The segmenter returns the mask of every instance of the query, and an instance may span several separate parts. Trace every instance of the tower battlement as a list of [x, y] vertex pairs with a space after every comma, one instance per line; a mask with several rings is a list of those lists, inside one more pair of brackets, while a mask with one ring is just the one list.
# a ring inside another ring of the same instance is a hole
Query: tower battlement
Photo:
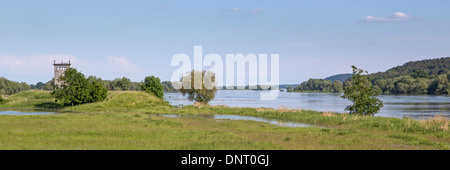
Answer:
[[64, 74], [64, 72], [68, 69], [69, 69], [71, 64], [69, 59], [68, 62], [64, 62], [62, 59], [60, 62], [56, 62], [56, 60], [54, 60], [54, 85], [58, 87], [59, 88], [61, 88], [62, 84], [64, 84], [65, 83], [58, 79]]

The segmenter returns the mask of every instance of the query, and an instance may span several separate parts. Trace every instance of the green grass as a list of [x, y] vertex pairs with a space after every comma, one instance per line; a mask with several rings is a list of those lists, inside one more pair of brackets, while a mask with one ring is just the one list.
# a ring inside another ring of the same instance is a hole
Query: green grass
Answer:
[[[0, 109], [14, 108], [43, 109], [58, 109], [62, 114], [23, 116], [0, 116], [0, 149], [223, 149], [227, 150], [244, 149], [280, 149], [284, 150], [313, 149], [450, 149], [450, 134], [448, 130], [448, 121], [420, 121], [409, 119], [358, 116], [310, 111], [296, 111], [281, 109], [234, 108], [222, 106], [201, 106], [201, 108], [190, 106], [175, 108], [165, 105], [163, 101], [156, 97], [142, 92], [109, 92], [108, 97], [105, 101], [70, 107], [62, 107], [54, 101], [49, 92], [37, 91], [26, 91], [7, 97], [8, 103], [0, 105]], [[161, 114], [184, 115], [210, 115], [219, 114], [263, 117], [318, 125], [324, 128], [298, 128], [280, 127], [262, 122], [226, 120], [216, 120], [201, 116], [197, 116], [170, 118], [160, 117]]]

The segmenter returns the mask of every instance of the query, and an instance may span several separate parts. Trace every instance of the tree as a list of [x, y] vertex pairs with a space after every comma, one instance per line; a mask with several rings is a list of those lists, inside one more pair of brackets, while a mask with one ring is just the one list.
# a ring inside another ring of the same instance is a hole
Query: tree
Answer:
[[36, 89], [42, 89], [46, 86], [45, 85], [43, 82], [40, 82], [36, 83], [37, 84], [33, 87]]
[[175, 92], [179, 90], [174, 89], [172, 85], [172, 82], [168, 81], [164, 81], [160, 84], [162, 84], [163, 90], [165, 92]]
[[350, 114], [368, 115], [372, 116], [376, 114], [380, 109], [383, 105], [382, 101], [375, 97], [378, 95], [378, 92], [372, 88], [372, 85], [370, 81], [366, 76], [361, 74], [365, 71], [352, 66], [353, 72], [353, 76], [349, 80], [344, 89], [344, 94], [341, 98], [347, 99], [353, 102], [353, 105], [347, 106], [345, 110], [350, 111]]
[[47, 82], [43, 88], [43, 90], [54, 90], [54, 86], [55, 88], [54, 84], [54, 80], [51, 80]]
[[15, 94], [21, 91], [29, 90], [30, 88], [30, 86], [24, 82], [21, 83], [17, 82], [11, 81], [3, 77], [0, 77], [0, 95], [10, 95]]
[[422, 78], [429, 78], [429, 74], [425, 71], [424, 70], [421, 70], [411, 73], [411, 77], [415, 78], [413, 79]]
[[289, 86], [286, 88], [287, 92], [291, 92], [292, 91], [292, 87], [290, 86]]
[[94, 102], [101, 101], [105, 99], [107, 95], [107, 89], [99, 82], [94, 79], [89, 79], [91, 80], [86, 79], [84, 75], [76, 70], [75, 68], [70, 68], [65, 71], [64, 75], [59, 78], [64, 83], [61, 88], [56, 88], [53, 92], [56, 99], [62, 101], [66, 105], [72, 105], [72, 106], [81, 104]]
[[446, 95], [450, 94], [450, 87], [449, 78], [450, 73], [446, 74], [444, 74], [437, 77], [436, 78], [432, 83], [428, 89], [428, 93], [434, 95]]
[[[215, 98], [215, 94], [217, 90], [216, 85], [215, 79], [215, 75], [213, 72], [199, 71], [192, 70], [191, 72], [184, 76], [181, 80], [181, 81], [183, 85], [181, 89], [180, 90], [183, 95], [189, 94], [187, 98], [188, 100], [202, 103], [206, 104], [210, 102], [211, 100]], [[196, 87], [202, 87], [200, 88], [195, 89], [197, 88]], [[203, 81], [206, 79], [208, 81]]]
[[145, 78], [144, 82], [141, 87], [141, 90], [151, 94], [153, 94], [157, 97], [161, 98], [162, 100], [164, 97], [163, 89], [161, 83], [161, 82], [159, 78], [154, 76], [150, 76]]
[[343, 86], [343, 85], [340, 81], [336, 80], [335, 80], [331, 86], [332, 92], [335, 93], [341, 93]]

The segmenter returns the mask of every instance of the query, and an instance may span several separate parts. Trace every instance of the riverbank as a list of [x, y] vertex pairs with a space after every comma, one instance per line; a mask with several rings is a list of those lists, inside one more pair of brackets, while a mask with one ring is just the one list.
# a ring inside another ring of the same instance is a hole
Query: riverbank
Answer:
[[[141, 92], [109, 92], [108, 98], [102, 102], [94, 103], [71, 107], [63, 107], [55, 102], [48, 92], [32, 91], [27, 91], [8, 97], [8, 103], [0, 105], [1, 110], [12, 108], [42, 109], [48, 108], [57, 109], [60, 114], [32, 115], [17, 116], [13, 115], [0, 115], [0, 149], [224, 149], [228, 150], [243, 149], [285, 149], [289, 150], [306, 149], [442, 149], [446, 150], [450, 148], [450, 136], [448, 120], [437, 116], [431, 120], [421, 120], [358, 116], [303, 110], [256, 108], [237, 108], [222, 106], [208, 106], [200, 105], [177, 108], [167, 105], [161, 100], [151, 95]], [[263, 122], [244, 120], [223, 120], [211, 119], [206, 115], [232, 115], [261, 117], [292, 122], [310, 124], [318, 127], [283, 127]], [[192, 115], [186, 116], [165, 117], [160, 115]]]
[[[287, 108], [309, 110], [313, 110], [323, 112], [345, 113], [346, 106], [353, 104], [345, 99], [341, 98], [342, 94], [326, 93], [291, 93], [281, 92], [276, 100], [264, 101], [260, 99], [261, 94], [268, 91], [254, 91], [250, 90], [234, 91], [217, 91], [215, 99], [209, 103], [212, 105], [224, 105], [234, 107], [245, 107], [258, 108], [262, 107], [278, 109], [278, 107], [283, 106]], [[443, 96], [405, 96], [383, 95], [378, 97], [383, 101], [384, 107], [374, 116], [379, 117], [390, 117], [401, 118], [408, 117], [418, 120], [429, 119], [436, 115], [442, 115], [450, 119], [450, 98]], [[194, 103], [186, 100], [186, 97], [181, 95], [181, 93], [165, 93], [166, 100], [167, 100], [173, 105], [191, 105]]]

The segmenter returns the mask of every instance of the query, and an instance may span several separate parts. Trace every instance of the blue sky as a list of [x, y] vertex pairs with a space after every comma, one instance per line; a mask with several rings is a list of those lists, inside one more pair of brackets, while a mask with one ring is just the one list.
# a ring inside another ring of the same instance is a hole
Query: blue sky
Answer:
[[140, 81], [149, 75], [155, 75], [164, 80], [170, 80], [171, 73], [178, 68], [170, 65], [172, 56], [178, 53], [185, 53], [193, 57], [193, 45], [202, 45], [204, 54], [217, 53], [223, 56], [228, 53], [244, 53], [267, 54], [276, 53], [280, 55], [280, 83], [299, 83], [310, 78], [324, 78], [334, 74], [351, 72], [350, 66], [355, 65], [371, 72], [382, 71], [409, 61], [450, 56], [450, 0], [380, 0], [374, 1], [362, 0], [358, 1], [352, 0], [213, 0], [194, 1], [178, 0], [155, 1], [145, 0], [140, 1], [87, 0], [68, 1], [54, 0], [0, 0], [0, 76], [16, 81], [24, 81], [28, 83], [45, 82], [51, 79], [53, 75], [52, 60], [71, 59], [74, 66], [87, 75], [95, 75], [104, 79], [126, 76], [135, 81]]

